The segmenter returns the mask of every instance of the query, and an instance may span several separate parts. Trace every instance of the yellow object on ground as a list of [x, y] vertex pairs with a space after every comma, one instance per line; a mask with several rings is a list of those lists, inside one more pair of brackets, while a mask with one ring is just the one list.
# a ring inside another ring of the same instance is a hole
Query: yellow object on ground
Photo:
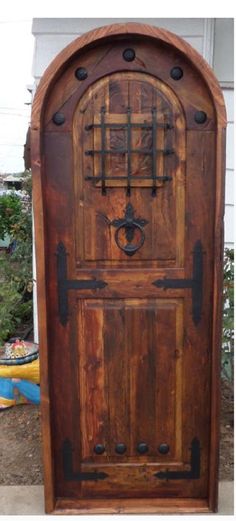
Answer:
[[20, 365], [0, 365], [0, 377], [7, 378], [17, 378], [25, 380], [28, 380], [34, 383], [38, 384], [40, 380], [39, 373], [39, 358], [32, 362]]
[[24, 397], [19, 394], [18, 390], [16, 390], [13, 399], [8, 399], [4, 397], [0, 396], [0, 410], [2, 409], [11, 407], [17, 404], [17, 405], [24, 404], [28, 403], [28, 400]]

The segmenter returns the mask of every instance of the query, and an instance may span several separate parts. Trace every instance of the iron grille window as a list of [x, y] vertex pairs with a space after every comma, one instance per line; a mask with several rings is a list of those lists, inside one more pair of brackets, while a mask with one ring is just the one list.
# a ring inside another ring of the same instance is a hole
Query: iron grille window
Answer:
[[[144, 180], [152, 180], [152, 195], [156, 197], [157, 185], [157, 181], [165, 182], [169, 181], [173, 178], [168, 175], [158, 175], [157, 170], [157, 158], [158, 154], [165, 156], [169, 156], [175, 153], [174, 149], [169, 147], [159, 148], [156, 147], [158, 129], [162, 129], [164, 132], [174, 128], [170, 122], [164, 123], [157, 122], [157, 108], [152, 106], [150, 122], [138, 122], [132, 121], [132, 110], [128, 106], [126, 111], [127, 117], [125, 123], [114, 123], [106, 121], [106, 111], [104, 105], [100, 111], [100, 123], [91, 123], [85, 127], [85, 131], [100, 129], [101, 137], [100, 141], [101, 145], [101, 149], [90, 149], [85, 151], [85, 155], [95, 157], [93, 156], [100, 155], [100, 174], [95, 176], [89, 175], [85, 177], [86, 180], [95, 181], [101, 181], [101, 190], [103, 195], [106, 195], [107, 186], [105, 181], [120, 180], [126, 180], [126, 187], [127, 195], [131, 196], [132, 178], [132, 154], [140, 154], [150, 156], [151, 162], [150, 175], [137, 175], [135, 179]], [[106, 157], [108, 154], [115, 155], [113, 154], [125, 155], [127, 159], [127, 175], [106, 175]], [[144, 148], [132, 147], [132, 129], [141, 129], [151, 133], [151, 146]], [[121, 147], [107, 148], [106, 129], [113, 130], [125, 130], [124, 146]]]

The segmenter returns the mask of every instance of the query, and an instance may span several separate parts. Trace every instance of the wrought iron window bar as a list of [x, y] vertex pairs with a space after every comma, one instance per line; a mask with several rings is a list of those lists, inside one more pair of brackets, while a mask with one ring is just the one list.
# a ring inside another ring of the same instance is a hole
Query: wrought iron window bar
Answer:
[[[126, 123], [104, 123], [104, 127], [109, 129], [113, 129], [124, 130], [128, 127]], [[135, 123], [131, 122], [130, 125], [132, 127], [151, 130], [154, 124], [150, 123]], [[168, 130], [169, 129], [173, 129], [174, 127], [172, 124], [168, 123], [160, 123], [156, 122], [157, 129], [158, 128], [160, 128]], [[92, 123], [93, 124], [86, 125], [85, 127], [86, 132], [95, 128], [101, 128], [101, 124]]]
[[[126, 190], [129, 197], [131, 194], [132, 180], [152, 180], [152, 195], [156, 197], [157, 185], [157, 181], [168, 182], [166, 181], [171, 181], [172, 177], [167, 175], [157, 175], [156, 171], [157, 163], [157, 155], [169, 156], [175, 153], [174, 149], [170, 148], [156, 149], [157, 129], [169, 130], [175, 127], [170, 123], [161, 123], [157, 122], [157, 111], [156, 107], [153, 107], [151, 112], [152, 116], [152, 123], [140, 123], [131, 121], [131, 117], [132, 111], [130, 107], [127, 108], [127, 119], [126, 123], [109, 123], [105, 121], [105, 107], [103, 106], [100, 113], [101, 117], [101, 123], [93, 123], [85, 126], [85, 130], [89, 131], [93, 129], [101, 129], [101, 149], [95, 150], [90, 149], [85, 151], [85, 156], [90, 156], [101, 155], [101, 174], [98, 176], [86, 176], [85, 179], [87, 180], [96, 182], [101, 181], [101, 186], [102, 194], [106, 196], [106, 181], [117, 180], [126, 180], [127, 182]], [[105, 168], [105, 159], [108, 154], [127, 154], [127, 176], [120, 176], [106, 175]], [[135, 154], [152, 155], [151, 176], [132, 176], [131, 165], [131, 154]], [[127, 139], [127, 146], [123, 148], [109, 149], [106, 148], [106, 129], [122, 129], [127, 131], [126, 135]], [[152, 144], [151, 149], [141, 148], [134, 149], [131, 147], [132, 143], [132, 128], [148, 129], [152, 131]]]
[[[106, 175], [105, 180], [122, 180], [127, 179], [127, 176], [107, 176]], [[173, 177], [164, 175], [162, 176], [155, 176], [154, 179], [158, 180], [167, 181], [171, 181]], [[100, 176], [86, 176], [85, 179], [87, 180], [91, 180], [97, 182], [101, 180], [102, 178], [101, 174]], [[135, 180], [149, 180], [150, 178], [151, 177], [145, 176], [140, 176], [141, 175], [134, 177], [134, 176], [130, 179]], [[153, 177], [151, 178], [152, 180], [153, 178]]]
[[[115, 154], [138, 153], [148, 155], [154, 155], [153, 150], [145, 149], [141, 149], [115, 148], [117, 149], [101, 150], [89, 150], [85, 151], [85, 155], [90, 156], [88, 155], [103, 154]], [[158, 153], [162, 153], [164, 155], [169, 155], [174, 154], [174, 150], [172, 149], [156, 149], [155, 152], [155, 156], [157, 152]]]

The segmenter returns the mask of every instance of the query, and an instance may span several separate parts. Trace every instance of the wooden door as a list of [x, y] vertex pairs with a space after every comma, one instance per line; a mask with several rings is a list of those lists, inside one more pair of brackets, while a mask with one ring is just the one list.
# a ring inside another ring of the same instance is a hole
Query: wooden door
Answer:
[[[38, 260], [43, 424], [47, 511], [108, 512], [208, 511], [216, 508], [218, 425], [218, 392], [219, 360], [222, 223], [222, 168], [224, 112], [221, 95], [213, 75], [201, 58], [183, 42], [168, 33], [133, 24], [102, 29], [79, 40], [67, 48], [46, 73], [35, 99], [32, 138]], [[42, 160], [41, 180], [39, 184], [38, 157]]]

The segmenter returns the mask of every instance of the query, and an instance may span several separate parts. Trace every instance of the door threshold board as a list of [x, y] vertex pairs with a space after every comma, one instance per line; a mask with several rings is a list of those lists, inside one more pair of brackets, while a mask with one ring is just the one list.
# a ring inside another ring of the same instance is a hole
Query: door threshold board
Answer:
[[139, 498], [119, 499], [108, 499], [107, 498], [90, 500], [84, 499], [80, 500], [64, 499], [57, 499], [55, 505], [55, 510], [46, 513], [60, 515], [95, 514], [156, 514], [203, 513], [213, 513], [214, 511], [209, 506], [209, 501], [206, 499], [184, 498], [147, 498], [143, 499]]

